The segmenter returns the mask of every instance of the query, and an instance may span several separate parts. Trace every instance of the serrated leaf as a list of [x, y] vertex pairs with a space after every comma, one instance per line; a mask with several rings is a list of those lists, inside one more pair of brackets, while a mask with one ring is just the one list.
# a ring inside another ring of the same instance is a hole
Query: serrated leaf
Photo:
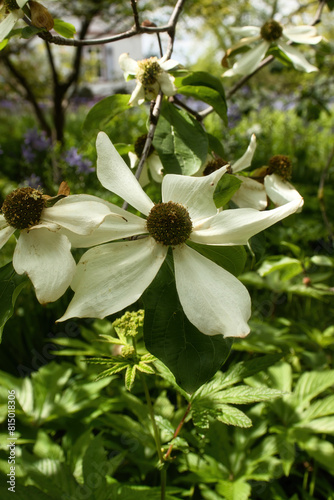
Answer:
[[105, 370], [98, 375], [95, 380], [98, 381], [104, 378], [106, 378], [114, 374], [118, 373], [123, 370], [128, 368], [128, 363], [124, 362], [124, 363], [117, 365], [114, 366], [106, 370]]
[[138, 363], [140, 364], [136, 365], [137, 369], [143, 373], [150, 374], [155, 374], [155, 373], [154, 369], [150, 366], [144, 363]]
[[300, 423], [296, 425], [296, 427], [304, 429], [308, 431], [312, 431], [316, 433], [321, 433], [334, 435], [334, 417], [330, 416], [326, 417], [318, 418], [308, 422], [300, 422]]
[[220, 480], [216, 486], [216, 490], [219, 494], [223, 495], [226, 500], [246, 500], [250, 497], [251, 491], [251, 487], [248, 483], [241, 479], [234, 480], [236, 481], [231, 480], [231, 481]]
[[73, 38], [75, 33], [76, 33], [76, 27], [71, 24], [60, 19], [54, 19], [54, 26], [53, 28], [57, 33], [66, 38]]
[[271, 354], [260, 357], [257, 357], [251, 360], [243, 362], [243, 361], [233, 365], [224, 373], [221, 382], [221, 388], [234, 384], [241, 381], [246, 378], [266, 369], [281, 359], [282, 355], [280, 354]]
[[215, 393], [214, 398], [215, 402], [223, 403], [242, 404], [247, 404], [262, 401], [270, 400], [279, 397], [283, 395], [282, 391], [274, 389], [268, 389], [264, 387], [258, 388], [254, 388], [246, 386], [237, 386], [232, 388], [222, 391]]
[[128, 391], [131, 391], [131, 389], [135, 380], [137, 366], [135, 365], [129, 365], [126, 370], [125, 377], [125, 386]]
[[306, 409], [303, 413], [302, 417], [303, 421], [317, 418], [329, 415], [334, 413], [334, 394], [327, 397], [316, 401]]
[[326, 389], [334, 384], [334, 370], [327, 370], [322, 372], [320, 371], [316, 371], [306, 372], [301, 375], [297, 382], [294, 393], [294, 398], [295, 398], [302, 403], [302, 406], [308, 403], [313, 398], [318, 395]]
[[224, 362], [229, 354], [232, 344], [232, 339], [225, 339], [220, 335], [208, 336], [201, 333], [189, 321], [185, 315], [179, 300], [173, 274], [165, 261], [158, 274], [143, 296], [145, 306], [144, 337], [147, 350], [164, 362], [174, 375], [178, 384], [190, 394], [211, 378]]
[[17, 275], [13, 267], [11, 262], [0, 268], [0, 343], [2, 338], [3, 329], [9, 318], [13, 315], [15, 302], [19, 294], [29, 281], [26, 275]]
[[299, 274], [303, 272], [303, 267], [300, 261], [296, 259], [288, 257], [275, 256], [273, 258], [265, 260], [258, 270], [259, 276], [264, 276], [268, 275], [273, 272], [280, 271], [280, 276], [282, 280], [288, 280]]
[[180, 110], [170, 103], [164, 102], [161, 111], [161, 113], [153, 140], [153, 144], [159, 155], [161, 161], [164, 167], [165, 173], [170, 173], [188, 175], [192, 175], [197, 172], [206, 159], [208, 152], [208, 138], [201, 124], [190, 115], [183, 110]]
[[216, 418], [218, 420], [226, 424], [244, 428], [252, 427], [252, 421], [247, 415], [237, 408], [226, 404], [220, 404], [219, 407], [220, 411]]
[[130, 96], [126, 94], [116, 94], [105, 98], [100, 101], [91, 108], [87, 115], [83, 125], [83, 133], [89, 138], [93, 136], [95, 137], [98, 132], [105, 130], [108, 125], [113, 118], [118, 115], [129, 109], [128, 103], [130, 98]]
[[243, 271], [246, 262], [247, 256], [246, 252], [243, 246], [222, 246], [204, 245], [188, 241], [189, 246], [193, 248], [201, 254], [214, 262], [218, 265], [222, 267], [237, 277]]

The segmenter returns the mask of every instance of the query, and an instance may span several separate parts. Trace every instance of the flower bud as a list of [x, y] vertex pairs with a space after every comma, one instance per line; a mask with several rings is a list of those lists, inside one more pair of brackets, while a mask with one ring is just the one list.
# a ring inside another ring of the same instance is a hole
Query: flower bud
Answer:
[[34, 0], [30, 0], [29, 3], [31, 14], [31, 20], [32, 24], [38, 28], [44, 28], [49, 31], [54, 27], [54, 21], [51, 15], [47, 9], [42, 5]]

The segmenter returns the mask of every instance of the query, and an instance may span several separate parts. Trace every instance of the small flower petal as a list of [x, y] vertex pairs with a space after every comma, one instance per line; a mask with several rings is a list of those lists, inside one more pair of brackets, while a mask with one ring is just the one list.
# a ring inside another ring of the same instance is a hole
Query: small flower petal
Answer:
[[76, 264], [74, 259], [70, 251], [70, 243], [67, 238], [63, 235], [49, 231], [46, 227], [38, 228], [38, 230], [36, 225], [32, 230], [23, 230], [20, 235], [14, 252], [13, 261], [14, 268], [18, 274], [27, 274], [32, 282], [34, 286], [37, 298], [41, 304], [54, 301], [64, 294], [64, 293], [69, 286], [75, 272]]
[[77, 234], [90, 234], [95, 228], [101, 224], [107, 215], [110, 215], [110, 211], [107, 205], [102, 202], [100, 203], [96, 201], [80, 201], [80, 195], [75, 195], [75, 201], [73, 202], [70, 196], [62, 199], [55, 204], [54, 206], [45, 208], [42, 213], [41, 221], [43, 222], [57, 224], [62, 227]]
[[119, 56], [119, 64], [124, 73], [124, 77], [126, 81], [130, 75], [136, 75], [137, 72], [139, 68], [138, 65], [137, 61], [131, 58], [128, 53], [124, 53]]
[[256, 138], [255, 134], [252, 134], [251, 138], [250, 143], [244, 155], [235, 162], [231, 164], [232, 169], [233, 173], [235, 173], [243, 170], [249, 167], [251, 164], [256, 148]]
[[258, 35], [260, 35], [260, 28], [255, 26], [244, 26], [242, 27], [231, 27], [230, 30], [232, 32], [236, 35], [244, 37], [252, 37]]
[[147, 166], [148, 164], [149, 171], [154, 181], [158, 183], [161, 183], [163, 178], [163, 166], [160, 159], [158, 154], [154, 151], [147, 159]]
[[317, 36], [317, 32], [316, 27], [304, 25], [293, 27], [283, 29], [283, 35], [287, 37], [290, 40], [297, 43], [313, 44], [317, 44], [322, 40], [323, 36]]
[[143, 85], [139, 82], [137, 82], [137, 84], [133, 92], [132, 93], [128, 104], [131, 105], [140, 105], [144, 103], [145, 99], [145, 90]]
[[[0, 249], [5, 245], [11, 236], [15, 232], [15, 228], [12, 227], [7, 225], [7, 222], [6, 225], [0, 228]], [[1, 225], [1, 221], [0, 223]]]
[[21, 10], [17, 9], [9, 13], [5, 18], [0, 24], [0, 42], [2, 42], [7, 36], [13, 28], [18, 20], [22, 17], [23, 17], [23, 13]]
[[97, 149], [97, 175], [102, 185], [107, 189], [116, 194], [128, 202], [132, 206], [147, 216], [154, 204], [142, 189], [139, 183], [117, 151], [106, 134], [101, 131], [97, 137], [96, 145]]
[[176, 247], [173, 251], [175, 270], [176, 285], [180, 301], [184, 311], [190, 322], [204, 334], [209, 335], [221, 334], [225, 337], [244, 337], [250, 332], [247, 323], [251, 313], [251, 306], [250, 297], [247, 290], [240, 281], [224, 269], [201, 255], [190, 247]]
[[301, 198], [290, 202], [280, 207], [266, 211], [259, 211], [249, 208], [232, 209], [223, 211], [206, 221], [199, 227], [194, 229], [190, 237], [191, 241], [211, 245], [245, 245], [251, 237], [286, 217], [296, 212], [302, 205], [303, 199]]
[[265, 55], [270, 46], [270, 43], [266, 41], [262, 41], [257, 47], [248, 51], [240, 57], [230, 70], [226, 71], [223, 75], [223, 77], [229, 76], [240, 75], [246, 75], [251, 73], [256, 70], [256, 69]]
[[165, 58], [163, 58], [158, 61], [160, 66], [163, 70], [168, 71], [175, 69], [179, 66], [180, 66], [180, 63], [175, 60], [170, 59], [166, 60], [163, 59]]
[[57, 321], [63, 321], [72, 317], [87, 317], [102, 318], [123, 309], [137, 300], [153, 280], [160, 268], [167, 254], [167, 247], [157, 244], [151, 237], [132, 241], [106, 244], [88, 250], [82, 257], [77, 266], [77, 271], [71, 286], [74, 290], [75, 294], [65, 314]]
[[157, 78], [157, 80], [160, 86], [162, 92], [167, 96], [172, 96], [176, 94], [177, 90], [177, 89], [174, 84], [174, 82], [175, 78], [167, 73], [166, 72], [162, 72]]
[[242, 183], [239, 188], [237, 192], [233, 195], [232, 200], [238, 207], [243, 208], [253, 208], [257, 210], [264, 210], [267, 206], [267, 194], [264, 185], [248, 177], [240, 176], [236, 175], [236, 177], [242, 181]]
[[287, 181], [283, 180], [278, 174], [272, 174], [265, 176], [264, 181], [264, 185], [267, 193], [269, 197], [276, 205], [280, 206], [285, 204], [291, 201], [300, 199], [301, 196], [298, 191], [294, 188], [292, 184]]
[[283, 40], [278, 40], [277, 45], [286, 55], [289, 58], [296, 69], [309, 73], [314, 71], [318, 71], [318, 68], [310, 64], [300, 52], [296, 49], [290, 45], [286, 44]]
[[227, 166], [223, 167], [207, 176], [201, 177], [196, 177], [184, 176], [173, 174], [168, 174], [163, 178], [162, 185], [162, 198], [163, 202], [171, 201], [181, 204], [186, 207], [193, 222], [195, 222], [199, 219], [210, 217], [217, 213], [217, 209], [213, 199], [213, 195], [218, 182], [224, 173], [226, 172]]

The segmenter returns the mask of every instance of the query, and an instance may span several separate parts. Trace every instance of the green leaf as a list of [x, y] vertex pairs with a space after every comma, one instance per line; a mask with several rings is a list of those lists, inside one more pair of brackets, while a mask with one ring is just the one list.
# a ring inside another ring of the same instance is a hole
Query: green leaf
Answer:
[[28, 39], [32, 37], [37, 33], [45, 31], [45, 29], [44, 28], [40, 28], [33, 26], [27, 26], [21, 30], [21, 38], [26, 39]]
[[234, 194], [239, 188], [242, 182], [242, 181], [233, 175], [228, 174], [224, 174], [219, 181], [217, 185], [213, 196], [216, 207], [219, 208], [225, 205], [231, 199]]
[[215, 401], [220, 403], [245, 404], [262, 401], [270, 400], [279, 397], [283, 395], [282, 391], [274, 389], [269, 389], [264, 387], [258, 388], [254, 388], [244, 385], [235, 387], [216, 393], [214, 397]]
[[209, 146], [210, 152], [215, 152], [219, 157], [223, 158], [224, 156], [224, 149], [223, 145], [219, 139], [213, 135], [209, 133], [207, 133], [208, 140], [209, 142]]
[[303, 406], [326, 389], [334, 384], [334, 370], [327, 370], [322, 372], [320, 371], [316, 371], [306, 372], [301, 375], [297, 382], [294, 393], [294, 397], [301, 402]]
[[302, 417], [303, 421], [317, 418], [332, 414], [334, 414], [334, 394], [327, 397], [319, 400], [317, 400], [304, 411]]
[[242, 479], [238, 479], [234, 481], [226, 481], [220, 480], [216, 486], [216, 490], [219, 494], [223, 495], [226, 500], [246, 500], [250, 497], [251, 493], [251, 486], [246, 482]]
[[248, 361], [243, 362], [243, 361], [233, 365], [223, 374], [223, 378], [221, 382], [220, 388], [228, 386], [238, 382], [259, 372], [264, 370], [280, 360], [282, 356], [281, 354], [270, 354], [260, 357], [256, 357]]
[[193, 248], [201, 254], [211, 260], [231, 273], [237, 277], [243, 270], [246, 262], [247, 256], [246, 252], [243, 246], [220, 246], [204, 245], [188, 241], [189, 246]]
[[283, 281], [288, 280], [299, 274], [303, 272], [303, 267], [300, 261], [296, 259], [288, 257], [280, 256], [274, 256], [264, 261], [258, 270], [259, 276], [265, 276], [272, 273], [276, 271], [280, 271], [280, 277]]
[[201, 124], [192, 117], [186, 112], [177, 108], [170, 103], [164, 102], [161, 110], [161, 114], [158, 123], [153, 141], [153, 144], [158, 153], [166, 173], [170, 173], [187, 175], [191, 175], [198, 171], [201, 166], [206, 160], [208, 152], [208, 138]]
[[315, 419], [309, 422], [302, 422], [296, 425], [297, 428], [301, 428], [306, 430], [309, 431], [313, 431], [314, 433], [329, 434], [334, 435], [334, 417], [332, 416], [327, 416], [329, 417], [324, 417]]
[[125, 386], [128, 391], [131, 391], [131, 389], [135, 380], [136, 372], [136, 365], [129, 365], [126, 370], [125, 377]]
[[334, 0], [327, 0], [327, 5], [330, 11], [334, 10]]
[[224, 88], [220, 79], [206, 72], [194, 72], [183, 77], [176, 78], [175, 83], [178, 89], [178, 93], [201, 100], [212, 106], [217, 113], [224, 121], [227, 125], [227, 108]]
[[73, 38], [75, 33], [76, 33], [76, 28], [71, 24], [63, 21], [59, 19], [54, 19], [54, 28], [53, 28], [57, 33], [66, 38]]
[[226, 424], [244, 428], [252, 427], [252, 422], [250, 418], [243, 412], [237, 408], [226, 404], [219, 405], [220, 413], [216, 415], [216, 419]]
[[9, 40], [7, 38], [5, 39], [4, 40], [0, 42], [0, 51], [6, 47], [8, 43]]
[[174, 277], [165, 261], [153, 282], [144, 294], [143, 298], [145, 306], [144, 337], [146, 348], [155, 356], [165, 363], [174, 375], [178, 384], [189, 393], [193, 392], [213, 376], [227, 358], [230, 352], [232, 344], [231, 339], [225, 339], [220, 335], [208, 336], [201, 333], [191, 324], [185, 315], [178, 298]]
[[99, 486], [106, 487], [106, 482], [105, 475], [101, 472], [106, 469], [107, 459], [107, 454], [103, 446], [104, 442], [104, 438], [102, 437], [102, 433], [100, 433], [91, 440], [83, 458], [82, 465], [82, 470], [83, 474], [84, 482], [89, 484], [91, 478], [92, 470], [92, 464], [94, 464], [94, 470], [99, 472]]
[[4, 326], [10, 317], [13, 315], [15, 302], [19, 294], [24, 287], [28, 283], [28, 279], [26, 275], [17, 275], [11, 263], [9, 263], [1, 268], [0, 269], [0, 342], [1, 342], [3, 330]]
[[116, 94], [105, 98], [100, 101], [91, 108], [87, 115], [83, 125], [83, 133], [89, 138], [96, 135], [99, 131], [104, 130], [112, 119], [119, 114], [129, 109], [129, 105], [128, 104], [130, 96], [126, 94]]

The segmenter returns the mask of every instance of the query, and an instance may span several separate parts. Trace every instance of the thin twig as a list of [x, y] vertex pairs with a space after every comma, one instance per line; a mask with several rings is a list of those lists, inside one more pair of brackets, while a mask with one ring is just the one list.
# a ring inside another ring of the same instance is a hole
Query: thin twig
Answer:
[[[189, 403], [187, 407], [186, 411], [179, 424], [174, 433], [173, 438], [174, 439], [177, 437], [182, 428], [186, 418], [191, 409], [191, 403]], [[165, 461], [171, 454], [173, 448], [173, 444], [171, 444], [168, 450], [164, 456]]]
[[140, 29], [140, 25], [138, 12], [137, 7], [137, 1], [135, 0], [131, 0], [131, 5], [133, 12], [135, 24], [135, 28], [138, 29]]

